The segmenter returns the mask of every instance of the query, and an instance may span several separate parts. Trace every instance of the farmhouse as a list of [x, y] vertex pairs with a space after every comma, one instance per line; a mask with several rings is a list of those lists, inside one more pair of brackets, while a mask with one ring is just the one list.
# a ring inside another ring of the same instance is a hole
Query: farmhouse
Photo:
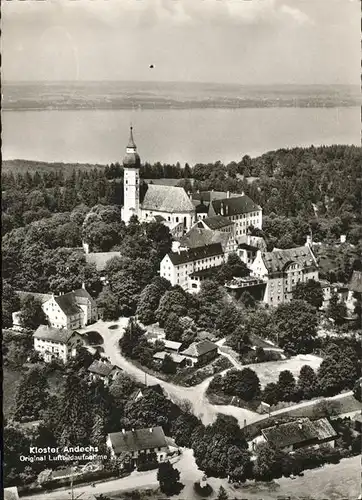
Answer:
[[50, 362], [54, 359], [59, 359], [65, 363], [69, 360], [69, 358], [75, 356], [78, 348], [82, 347], [84, 343], [82, 337], [77, 332], [65, 329], [58, 329], [44, 325], [40, 325], [33, 335], [34, 343], [34, 350], [38, 352], [45, 362]]
[[133, 429], [127, 432], [124, 428], [122, 431], [108, 434], [106, 443], [112, 458], [123, 457], [127, 454], [133, 466], [137, 465], [138, 458], [143, 454], [147, 455], [152, 452], [156, 453], [158, 462], [165, 461], [169, 450], [162, 427], [158, 426], [153, 428]]
[[308, 418], [303, 418], [293, 421], [263, 429], [261, 435], [254, 439], [251, 443], [251, 449], [255, 449], [255, 445], [266, 442], [273, 446], [288, 452], [304, 447], [313, 446], [319, 446], [327, 443], [330, 447], [334, 447], [335, 441], [337, 434], [330, 423], [327, 418], [323, 418], [312, 421]]
[[115, 380], [119, 377], [123, 370], [117, 366], [110, 363], [106, 361], [101, 361], [95, 360], [88, 368], [89, 377], [91, 381], [98, 380], [102, 380], [105, 386], [109, 385]]

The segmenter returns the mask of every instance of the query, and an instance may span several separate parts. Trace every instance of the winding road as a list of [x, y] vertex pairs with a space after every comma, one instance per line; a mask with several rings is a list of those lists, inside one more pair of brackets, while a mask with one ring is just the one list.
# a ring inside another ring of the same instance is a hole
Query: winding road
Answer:
[[[215, 420], [217, 414], [221, 413], [234, 416], [238, 421], [241, 427], [265, 418], [266, 416], [241, 408], [230, 405], [211, 405], [206, 395], [206, 390], [212, 378], [211, 376], [198, 385], [191, 387], [186, 387], [170, 383], [148, 374], [128, 360], [121, 354], [118, 343], [128, 322], [128, 318], [121, 318], [116, 322], [106, 322], [100, 321], [83, 329], [80, 333], [84, 333], [88, 331], [97, 331], [102, 336], [104, 353], [113, 363], [140, 382], [150, 384], [160, 384], [170, 399], [176, 403], [187, 401], [191, 405], [194, 414], [200, 418], [206, 426]], [[262, 387], [265, 383], [276, 380], [281, 370], [288, 369], [297, 374], [303, 364], [309, 364], [315, 368], [319, 366], [321, 359], [314, 356], [298, 356], [289, 360], [276, 362], [261, 363], [248, 366], [256, 371], [260, 379]], [[229, 355], [222, 352], [221, 354], [227, 357], [237, 369], [243, 366]], [[116, 329], [108, 328], [113, 325], [119, 325]], [[309, 401], [300, 405], [310, 404]]]

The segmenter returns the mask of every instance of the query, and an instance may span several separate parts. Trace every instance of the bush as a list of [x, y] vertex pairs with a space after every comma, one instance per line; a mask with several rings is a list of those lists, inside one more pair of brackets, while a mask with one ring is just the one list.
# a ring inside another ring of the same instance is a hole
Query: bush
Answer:
[[204, 497], [210, 496], [213, 491], [213, 488], [208, 483], [205, 487], [201, 487], [200, 482], [195, 482], [194, 485], [194, 490], [199, 496]]

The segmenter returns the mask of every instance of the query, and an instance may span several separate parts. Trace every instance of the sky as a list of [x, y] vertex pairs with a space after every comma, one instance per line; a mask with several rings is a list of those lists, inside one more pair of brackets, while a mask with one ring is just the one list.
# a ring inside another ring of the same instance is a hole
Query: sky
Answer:
[[245, 84], [360, 84], [360, 0], [59, 0], [31, 1], [8, 0], [2, 2], [2, 76], [5, 81], [20, 81], [99, 80], [207, 82]]

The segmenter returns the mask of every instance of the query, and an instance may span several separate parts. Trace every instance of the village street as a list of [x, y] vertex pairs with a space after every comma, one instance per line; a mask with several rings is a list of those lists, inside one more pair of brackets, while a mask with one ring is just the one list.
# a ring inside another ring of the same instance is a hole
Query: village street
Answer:
[[[128, 322], [128, 318], [121, 318], [116, 322], [106, 322], [100, 321], [83, 329], [81, 333], [89, 331], [98, 331], [104, 341], [103, 348], [105, 354], [113, 364], [117, 365], [140, 382], [150, 384], [160, 384], [173, 402], [188, 401], [192, 406], [194, 414], [200, 418], [205, 425], [212, 423], [216, 417], [217, 413], [223, 413], [236, 417], [240, 425], [244, 426], [266, 417], [249, 410], [229, 405], [213, 405], [208, 402], [206, 391], [212, 377], [208, 378], [198, 385], [191, 387], [185, 387], [167, 382], [148, 374], [123, 357], [119, 348], [118, 343]], [[305, 363], [317, 369], [322, 359], [311, 355], [300, 355], [288, 360], [247, 365], [257, 372], [262, 386], [269, 382], [276, 380], [280, 371], [288, 369], [296, 375]], [[227, 354], [221, 353], [228, 357], [236, 368], [242, 368], [241, 364]], [[301, 403], [293, 408], [315, 403], [316, 401]], [[118, 324], [118, 328], [113, 329], [108, 327]], [[282, 413], [284, 409], [277, 412]]]
[[[329, 464], [319, 468], [305, 471], [303, 477], [298, 477], [293, 480], [289, 478], [281, 478], [271, 483], [259, 483], [249, 482], [237, 489], [224, 479], [207, 478], [215, 493], [222, 484], [229, 494], [230, 498], [246, 498], [250, 500], [276, 500], [282, 495], [288, 495], [294, 500], [305, 498], [338, 500], [342, 498], [350, 500], [356, 500], [360, 491], [360, 456], [342, 459], [339, 464]], [[143, 472], [135, 472], [124, 478], [98, 483], [93, 487], [91, 485], [74, 487], [74, 498], [87, 499], [87, 495], [105, 493], [117, 499], [121, 491], [134, 489], [157, 488], [158, 484], [156, 476], [156, 470]], [[201, 478], [202, 474], [198, 469], [195, 463], [192, 451], [186, 448], [174, 466], [180, 471], [180, 480], [185, 486], [179, 495], [175, 496], [175, 500], [187, 499], [191, 500], [199, 498], [194, 492], [193, 484]], [[66, 500], [71, 498], [69, 490], [59, 490], [51, 492], [22, 497], [34, 500]]]

